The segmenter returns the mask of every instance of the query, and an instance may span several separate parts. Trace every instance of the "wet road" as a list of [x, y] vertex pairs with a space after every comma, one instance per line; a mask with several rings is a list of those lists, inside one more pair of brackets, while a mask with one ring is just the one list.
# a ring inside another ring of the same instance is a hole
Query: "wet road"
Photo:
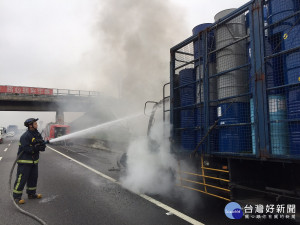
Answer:
[[[231, 221], [224, 214], [224, 206], [228, 203], [208, 196], [198, 195], [194, 205], [187, 204], [191, 199], [182, 200], [176, 197], [149, 196], [135, 194], [125, 189], [118, 184], [118, 180], [120, 175], [120, 171], [110, 170], [116, 167], [117, 153], [76, 146], [69, 148], [65, 148], [54, 146], [49, 146], [44, 153], [41, 153], [41, 157], [39, 165], [39, 179], [37, 192], [43, 194], [42, 200], [28, 200], [25, 195], [26, 204], [20, 206], [26, 210], [37, 215], [49, 225], [88, 224], [92, 225], [97, 224], [113, 225], [120, 224], [163, 224], [167, 225], [202, 224], [274, 224], [275, 221], [249, 221], [241, 220]], [[10, 201], [7, 183], [10, 169], [15, 159], [18, 145], [17, 143], [6, 139], [4, 143], [0, 145], [0, 180], [1, 184], [0, 189], [0, 200], [1, 204], [0, 215], [0, 224], [7, 225], [14, 224], [39, 224], [18, 212]], [[284, 224], [282, 220], [279, 224]]]

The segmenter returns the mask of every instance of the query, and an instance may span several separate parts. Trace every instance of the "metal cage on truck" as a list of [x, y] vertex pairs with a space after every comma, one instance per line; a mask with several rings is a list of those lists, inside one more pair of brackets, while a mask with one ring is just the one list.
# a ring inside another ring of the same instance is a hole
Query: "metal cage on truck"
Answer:
[[[208, 194], [226, 200], [258, 198], [268, 195], [277, 199], [287, 198], [295, 200], [300, 200], [300, 179], [298, 175], [300, 171], [300, 13], [299, 1], [291, 0], [283, 1], [277, 0], [253, 0], [235, 10], [225, 10], [215, 16], [216, 23], [200, 25], [193, 30], [193, 35], [170, 49], [170, 82], [164, 86], [164, 99], [170, 98], [168, 111], [164, 101], [163, 113], [169, 115], [172, 128], [170, 136], [172, 141], [172, 151], [195, 166], [195, 171], [184, 171], [179, 168], [179, 173], [181, 177], [179, 186]], [[165, 88], [168, 84], [170, 88], [170, 96], [165, 96]]]

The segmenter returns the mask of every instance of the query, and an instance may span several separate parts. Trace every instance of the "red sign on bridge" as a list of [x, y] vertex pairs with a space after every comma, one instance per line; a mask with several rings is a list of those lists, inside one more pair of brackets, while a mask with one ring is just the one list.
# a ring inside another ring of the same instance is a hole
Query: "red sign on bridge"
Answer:
[[53, 89], [42, 88], [30, 87], [11, 86], [10, 86], [0, 86], [0, 93], [8, 93], [23, 94], [27, 94], [44, 95], [53, 95]]

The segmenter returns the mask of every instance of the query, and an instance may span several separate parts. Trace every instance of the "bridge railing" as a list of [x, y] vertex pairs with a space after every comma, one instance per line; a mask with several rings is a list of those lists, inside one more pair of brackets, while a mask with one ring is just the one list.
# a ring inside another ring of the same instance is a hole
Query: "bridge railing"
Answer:
[[46, 88], [31, 87], [11, 86], [4, 86], [0, 85], [0, 95], [10, 95], [31, 96], [41, 96], [45, 97], [54, 96], [81, 96], [88, 97], [99, 96], [101, 92], [91, 91], [76, 90], [66, 89]]
[[100, 92], [92, 91], [74, 90], [66, 89], [53, 89], [53, 95], [64, 95], [81, 96], [99, 96], [100, 94]]

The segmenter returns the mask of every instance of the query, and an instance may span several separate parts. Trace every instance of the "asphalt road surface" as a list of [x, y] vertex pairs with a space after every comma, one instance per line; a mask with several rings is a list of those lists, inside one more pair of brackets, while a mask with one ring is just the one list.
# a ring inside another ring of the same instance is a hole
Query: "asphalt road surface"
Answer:
[[[40, 155], [38, 188], [37, 192], [42, 194], [44, 198], [37, 200], [28, 200], [24, 190], [24, 196], [26, 203], [20, 207], [42, 218], [48, 225], [67, 225], [71, 224], [88, 225], [116, 225], [121, 224], [136, 225], [173, 225], [196, 224], [216, 225], [223, 224], [275, 224], [276, 221], [243, 220], [229, 220], [224, 213], [224, 208], [227, 202], [199, 194], [194, 205], [185, 204], [189, 201], [175, 197], [152, 196], [133, 193], [123, 188], [118, 182], [121, 172], [113, 168], [117, 168], [116, 161], [118, 153], [77, 146], [65, 148], [51, 145]], [[39, 223], [18, 212], [9, 197], [9, 190], [8, 185], [9, 173], [17, 154], [18, 142], [7, 138], [0, 147], [0, 225], [21, 225], [25, 224], [34, 225]], [[293, 220], [280, 220], [277, 224], [297, 224]], [[16, 179], [14, 174], [12, 183]]]

